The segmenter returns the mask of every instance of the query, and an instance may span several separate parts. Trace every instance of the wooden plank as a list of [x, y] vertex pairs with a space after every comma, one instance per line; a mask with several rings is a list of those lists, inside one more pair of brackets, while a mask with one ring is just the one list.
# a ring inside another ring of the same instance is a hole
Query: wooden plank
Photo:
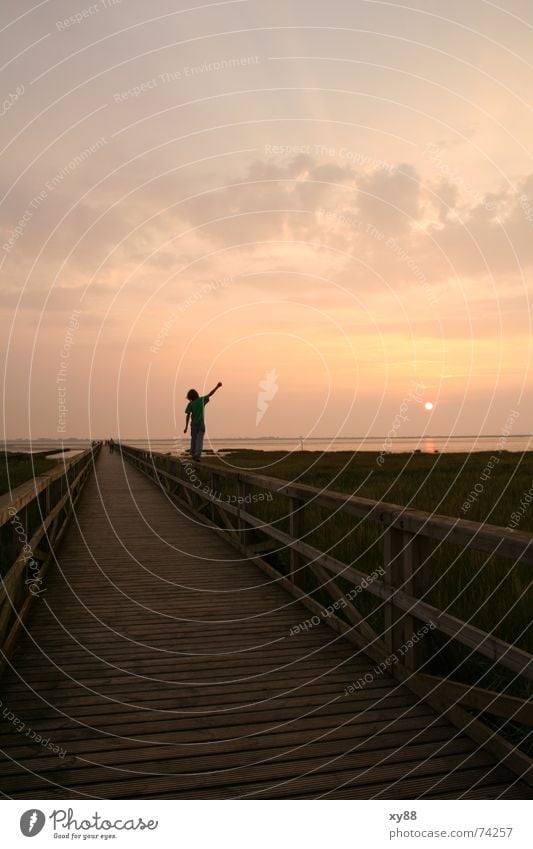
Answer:
[[[153, 754], [149, 759], [130, 762], [124, 770], [114, 764], [110, 770], [104, 765], [83, 764], [65, 769], [58, 765], [51, 775], [56, 782], [67, 781], [70, 787], [107, 783], [113, 793], [113, 784], [121, 782], [125, 785], [141, 782], [152, 775], [158, 779], [170, 776], [173, 780], [173, 790], [178, 793], [189, 790], [191, 772], [194, 776], [195, 785], [200, 789], [222, 787], [239, 782], [244, 766], [251, 781], [271, 776], [276, 780], [341, 763], [346, 768], [351, 767], [353, 771], [371, 769], [386, 778], [390, 765], [428, 759], [469, 756], [465, 741], [432, 741], [428, 743], [409, 743], [398, 749], [398, 737], [382, 743], [375, 740], [360, 742], [352, 746], [348, 740], [316, 742], [311, 746], [299, 747], [288, 752], [284, 747], [266, 749], [259, 758], [253, 753], [247, 757], [243, 752], [231, 753], [217, 753], [216, 761], [213, 756], [200, 753], [193, 755], [189, 754], [186, 762], [176, 754], [157, 758]], [[41, 776], [28, 774], [22, 781], [20, 775], [4, 778], [4, 791], [10, 793], [43, 785]], [[474, 765], [480, 764], [480, 757], [472, 758]]]
[[[464, 753], [432, 758], [423, 756], [412, 764], [404, 761], [396, 762], [393, 755], [385, 764], [372, 768], [375, 757], [362, 755], [347, 755], [338, 759], [338, 763], [325, 764], [319, 759], [309, 759], [303, 772], [301, 762], [286, 762], [262, 765], [256, 768], [248, 768], [244, 774], [233, 777], [227, 774], [214, 773], [191, 776], [165, 775], [137, 777], [113, 781], [110, 775], [94, 782], [81, 784], [70, 788], [70, 792], [101, 798], [136, 798], [161, 797], [166, 793], [175, 798], [293, 798], [304, 792], [323, 792], [340, 783], [347, 783], [352, 788], [363, 789], [376, 782], [401, 785], [407, 767], [411, 776], [426, 779], [426, 789], [430, 788], [456, 767], [458, 758], [466, 760]], [[489, 757], [483, 753], [470, 758], [470, 763], [478, 776], [483, 768], [489, 772], [498, 768], [491, 768]], [[38, 798], [48, 798], [48, 792], [39, 791]], [[57, 786], [57, 795], [65, 789]], [[401, 794], [401, 790], [397, 789], [397, 796]]]
[[[256, 738], [242, 738], [221, 743], [214, 749], [189, 745], [185, 742], [175, 745], [161, 746], [156, 754], [155, 747], [131, 743], [121, 748], [94, 750], [86, 757], [65, 757], [60, 768], [65, 771], [65, 777], [68, 781], [70, 771], [85, 766], [116, 767], [122, 765], [135, 765], [143, 770], [145, 763], [153, 762], [156, 769], [159, 761], [163, 762], [174, 759], [176, 769], [193, 771], [199, 767], [198, 761], [193, 765], [194, 758], [202, 757], [202, 768], [217, 769], [219, 757], [227, 757], [226, 763], [239, 759], [242, 767], [244, 759], [254, 758], [259, 762], [281, 756], [294, 755], [296, 759], [310, 750], [316, 754], [341, 753], [349, 748], [354, 751], [369, 750], [384, 751], [404, 745], [432, 744], [434, 752], [438, 745], [450, 741], [445, 722], [430, 728], [410, 727], [405, 723], [383, 731], [375, 724], [358, 725], [346, 724], [334, 729], [318, 729], [315, 735], [306, 734], [302, 731], [274, 733]], [[42, 774], [56, 771], [58, 767], [56, 760], [45, 755], [27, 755], [28, 746], [9, 752], [12, 759], [3, 769], [3, 777], [20, 776], [20, 765], [16, 762], [23, 759], [25, 769]]]
[[447, 774], [426, 778], [407, 778], [394, 783], [374, 782], [364, 787], [355, 787], [348, 781], [339, 781], [334, 793], [323, 792], [319, 793], [302, 793], [296, 798], [323, 798], [346, 799], [430, 799], [446, 798], [459, 799], [475, 798], [480, 799], [498, 799], [501, 785], [512, 788], [507, 798], [520, 799], [528, 799], [528, 789], [512, 787], [512, 776], [504, 770], [496, 772], [493, 777], [487, 782], [485, 770], [474, 768], [457, 772], [451, 771]]

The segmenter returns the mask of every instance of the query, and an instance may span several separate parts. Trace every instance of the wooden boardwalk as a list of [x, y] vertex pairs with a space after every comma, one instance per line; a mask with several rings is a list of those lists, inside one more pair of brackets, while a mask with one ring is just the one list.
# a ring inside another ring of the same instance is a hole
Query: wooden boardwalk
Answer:
[[149, 480], [118, 457], [101, 451], [95, 473], [85, 486], [72, 524], [57, 553], [59, 562], [50, 569], [47, 591], [36, 600], [28, 628], [3, 679], [0, 706], [1, 792], [9, 798], [50, 798], [528, 798], [529, 790], [515, 776], [392, 678], [384, 675], [347, 696], [343, 691], [375, 665], [324, 623], [290, 637], [290, 628], [310, 618], [309, 611], [211, 530], [184, 514]]

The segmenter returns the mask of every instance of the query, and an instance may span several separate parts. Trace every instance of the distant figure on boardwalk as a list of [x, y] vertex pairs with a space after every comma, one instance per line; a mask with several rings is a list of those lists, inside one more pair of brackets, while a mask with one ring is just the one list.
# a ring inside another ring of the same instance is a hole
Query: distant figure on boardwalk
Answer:
[[191, 451], [192, 459], [196, 461], [200, 461], [205, 431], [204, 408], [216, 391], [223, 385], [219, 381], [213, 390], [206, 395], [201, 397], [195, 389], [190, 389], [186, 396], [189, 402], [185, 410], [186, 418], [184, 433], [188, 432], [189, 420], [191, 424]]
[[108, 443], [109, 452], [112, 454], [114, 450], [115, 446], [114, 440], [111, 438], [108, 442]]

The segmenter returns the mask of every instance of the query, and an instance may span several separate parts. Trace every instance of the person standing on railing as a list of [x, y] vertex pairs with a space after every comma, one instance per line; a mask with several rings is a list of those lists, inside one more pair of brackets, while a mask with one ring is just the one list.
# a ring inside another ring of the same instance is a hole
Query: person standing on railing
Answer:
[[191, 451], [192, 459], [196, 461], [200, 461], [205, 431], [204, 409], [209, 400], [222, 385], [219, 381], [213, 390], [204, 396], [199, 396], [199, 393], [194, 389], [190, 389], [187, 394], [188, 405], [185, 410], [186, 418], [184, 433], [187, 433], [189, 421], [191, 425]]

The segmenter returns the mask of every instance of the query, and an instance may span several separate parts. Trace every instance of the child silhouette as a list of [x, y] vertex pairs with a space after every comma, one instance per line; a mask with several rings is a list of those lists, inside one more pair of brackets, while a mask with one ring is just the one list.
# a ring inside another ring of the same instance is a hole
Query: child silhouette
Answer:
[[187, 433], [189, 422], [191, 423], [191, 451], [192, 459], [196, 461], [200, 461], [202, 451], [205, 432], [205, 428], [204, 409], [209, 400], [222, 385], [219, 381], [213, 390], [204, 396], [199, 396], [199, 393], [194, 389], [190, 389], [186, 396], [189, 402], [185, 410], [186, 418], [184, 433]]

